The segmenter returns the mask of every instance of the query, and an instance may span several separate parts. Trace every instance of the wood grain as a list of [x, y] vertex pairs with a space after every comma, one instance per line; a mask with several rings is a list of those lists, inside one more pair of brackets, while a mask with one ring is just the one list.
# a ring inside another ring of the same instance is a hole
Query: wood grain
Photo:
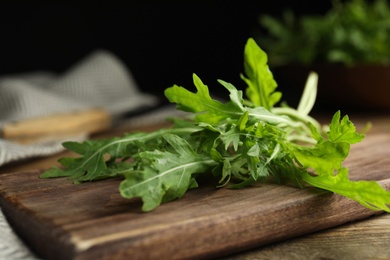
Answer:
[[[313, 188], [301, 189], [273, 184], [260, 185], [239, 190], [217, 189], [209, 185], [188, 192], [182, 199], [163, 205], [150, 213], [141, 213], [139, 200], [126, 200], [120, 197], [117, 190], [120, 180], [109, 180], [75, 185], [64, 179], [38, 179], [39, 170], [0, 175], [1, 207], [16, 231], [37, 254], [46, 259], [171, 259], [208, 258], [226, 255], [315, 232], [380, 213], [369, 210], [346, 198]], [[367, 137], [365, 141], [354, 146], [346, 163], [353, 179], [378, 179], [386, 188], [390, 189], [390, 135], [385, 133], [376, 133]]]
[[390, 232], [388, 227], [390, 226], [390, 214], [381, 214], [383, 215], [368, 218], [363, 220], [353, 222], [340, 226], [320, 231], [304, 236], [286, 240], [281, 242], [232, 255], [221, 258], [218, 260], [272, 259], [304, 260], [333, 259], [359, 260], [364, 259], [390, 259], [390, 249], [389, 245], [390, 237]]

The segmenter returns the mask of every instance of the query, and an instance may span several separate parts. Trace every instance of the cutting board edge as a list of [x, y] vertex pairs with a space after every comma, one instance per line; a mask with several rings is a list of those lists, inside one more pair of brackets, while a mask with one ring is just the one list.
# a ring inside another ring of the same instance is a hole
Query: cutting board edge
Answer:
[[[42, 219], [32, 218], [28, 223], [22, 218], [23, 214], [27, 214], [26, 209], [22, 207], [11, 207], [12, 202], [8, 201], [5, 195], [0, 197], [0, 205], [6, 209], [5, 214], [7, 218], [15, 221], [10, 221], [18, 234], [28, 243], [35, 253], [39, 252], [39, 255], [49, 259], [76, 259], [89, 259], [94, 256], [95, 252], [89, 250], [82, 252], [78, 251], [76, 245], [70, 243], [73, 234], [64, 232], [61, 228], [56, 227], [56, 234], [46, 237], [41, 235], [41, 233], [34, 232], [28, 237], [23, 234], [23, 230], [26, 226], [37, 226], [36, 230], [43, 232], [51, 229], [53, 226], [48, 223], [42, 227], [38, 222], [42, 223]], [[332, 209], [329, 205], [324, 206], [326, 202], [331, 202], [341, 208], [346, 209], [345, 205], [353, 205], [354, 208], [359, 205], [359, 214], [353, 214], [349, 211], [349, 218], [345, 218], [341, 221], [330, 222], [322, 226], [317, 226], [309, 230], [296, 230], [288, 235], [280, 236], [272, 239], [254, 238], [240, 244], [234, 243], [228, 244], [223, 248], [219, 248], [214, 246], [207, 249], [203, 247], [202, 251], [192, 251], [190, 255], [186, 255], [187, 251], [182, 253], [184, 258], [215, 256], [238, 252], [244, 249], [267, 245], [267, 244], [280, 241], [296, 236], [307, 234], [353, 221], [369, 217], [379, 213], [368, 209], [365, 209], [354, 201], [342, 197], [338, 195], [327, 193], [327, 195], [322, 194], [312, 197], [309, 202], [305, 200], [301, 203], [312, 203], [308, 207], [315, 208], [323, 214]], [[49, 249], [41, 247], [43, 237], [47, 244], [57, 239], [61, 237], [60, 243], [49, 247]], [[385, 188], [390, 189], [390, 179], [380, 182]], [[319, 198], [326, 199], [322, 203], [325, 210], [321, 210], [314, 205], [321, 204]], [[244, 222], [251, 212], [249, 211], [244, 212], [246, 213], [240, 216]], [[116, 253], [124, 255], [130, 253], [127, 250], [123, 251], [117, 250]], [[220, 219], [219, 225], [227, 225], [226, 220]], [[105, 247], [105, 244], [92, 248], [97, 252], [100, 246]], [[67, 254], [63, 254], [59, 257], [58, 252], [67, 252]], [[287, 209], [282, 208], [274, 209], [284, 211]], [[139, 257], [145, 260], [145, 255]], [[148, 244], [144, 240], [140, 243]], [[203, 229], [207, 232], [207, 227]], [[297, 205], [298, 208], [303, 205]], [[136, 255], [132, 254], [133, 258]], [[136, 251], [140, 251], [138, 248]]]
[[[0, 206], [7, 221], [14, 231], [27, 247], [37, 256], [41, 257], [53, 255], [60, 250], [63, 252], [60, 258], [65, 257], [64, 259], [72, 259], [75, 251], [73, 245], [66, 242], [69, 241], [69, 234], [62, 232], [59, 227], [55, 227], [56, 232], [55, 236], [46, 236], [45, 233], [51, 234], [50, 230], [53, 226], [49, 222], [45, 225], [42, 225], [41, 219], [40, 221], [36, 218], [22, 217], [28, 214], [28, 209], [20, 207], [14, 207], [12, 203], [6, 200], [6, 198], [1, 196], [0, 199]], [[56, 243], [51, 243], [57, 238], [59, 238], [66, 243], [62, 243], [59, 248]], [[34, 232], [26, 233], [27, 228], [36, 231]], [[50, 248], [43, 246], [45, 244], [51, 244]], [[53, 252], [46, 252], [51, 251]]]
[[[211, 218], [218, 221], [202, 225], [202, 221], [198, 221], [197, 231], [191, 232], [187, 235], [182, 235], [183, 230], [187, 232], [189, 227], [181, 223], [176, 226], [171, 226], [170, 229], [156, 231], [152, 234], [148, 234], [138, 240], [135, 238], [125, 238], [121, 241], [112, 241], [114, 246], [112, 248], [109, 244], [99, 244], [84, 251], [77, 251], [78, 259], [89, 259], [98, 257], [100, 259], [109, 259], [117, 256], [130, 256], [134, 259], [154, 259], [157, 257], [172, 257], [173, 253], [179, 258], [189, 259], [196, 258], [220, 257], [225, 255], [239, 252], [256, 247], [268, 245], [275, 242], [279, 242], [291, 238], [308, 234], [347, 223], [367, 218], [383, 212], [373, 211], [365, 208], [355, 202], [345, 198], [341, 198], [337, 195], [333, 195], [323, 199], [329, 200], [339, 205], [339, 209], [349, 209], [343, 212], [342, 218], [336, 216], [332, 210], [327, 211], [321, 210], [317, 210], [321, 213], [317, 216], [319, 220], [322, 220], [321, 215], [328, 219], [324, 224], [314, 223], [310, 229], [300, 227], [292, 231], [288, 229], [291, 223], [279, 229], [271, 225], [270, 229], [274, 229], [280, 234], [272, 238], [268, 236], [260, 236], [256, 237], [251, 235], [241, 237], [241, 242], [237, 243], [235, 239], [226, 239], [226, 237], [215, 237], [214, 232], [220, 228], [226, 229], [225, 227], [237, 223], [235, 219]], [[248, 230], [260, 232], [264, 230], [259, 226], [255, 229], [251, 228], [255, 223], [264, 222], [264, 217], [258, 212], [259, 218], [256, 214], [250, 217], [242, 215], [240, 220], [245, 223], [252, 223], [245, 228]], [[179, 237], [181, 241], [186, 240], [190, 241], [191, 238], [203, 237], [203, 241], [202, 245], [208, 245], [210, 246], [197, 247], [191, 242], [186, 243], [184, 247], [182, 242], [179, 248], [175, 246], [175, 240]], [[303, 213], [296, 217], [295, 224], [301, 223], [300, 217], [312, 217], [314, 216]], [[169, 240], [165, 240], [162, 244], [155, 240], [157, 235], [169, 237]], [[282, 222], [288, 221], [287, 216], [272, 223], [276, 226]], [[244, 230], [240, 228], [231, 230], [235, 234]], [[133, 249], [127, 242], [133, 243], [135, 239], [136, 245]], [[314, 198], [309, 202], [304, 202], [310, 204], [319, 198]], [[209, 235], [205, 237], [204, 232], [208, 232]], [[276, 211], [286, 211], [281, 208]], [[153, 252], [160, 252], [154, 256]], [[161, 248], [164, 248], [164, 252], [161, 252]], [[150, 255], [145, 254], [144, 252], [150, 253]], [[116, 248], [119, 244], [120, 248]]]

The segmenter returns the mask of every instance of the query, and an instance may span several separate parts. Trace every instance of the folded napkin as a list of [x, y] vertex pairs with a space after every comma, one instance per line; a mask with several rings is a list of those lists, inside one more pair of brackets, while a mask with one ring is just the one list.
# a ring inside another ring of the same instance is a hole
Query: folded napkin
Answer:
[[[0, 130], [7, 123], [45, 116], [76, 111], [80, 111], [93, 108], [101, 108], [108, 112], [113, 120], [133, 111], [137, 111], [145, 107], [149, 107], [157, 105], [157, 100], [154, 96], [141, 92], [138, 88], [130, 72], [122, 62], [113, 54], [104, 50], [97, 50], [62, 74], [58, 75], [50, 72], [42, 71], [24, 74], [4, 76], [0, 77]], [[0, 166], [18, 160], [32, 157], [50, 155], [64, 150], [61, 144], [65, 140], [61, 139], [29, 144], [21, 144], [0, 138]], [[76, 136], [75, 141], [82, 141], [86, 136]]]

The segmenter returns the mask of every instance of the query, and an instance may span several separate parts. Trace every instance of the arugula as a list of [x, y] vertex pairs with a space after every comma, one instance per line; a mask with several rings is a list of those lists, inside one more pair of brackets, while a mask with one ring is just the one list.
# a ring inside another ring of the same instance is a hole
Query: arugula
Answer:
[[365, 135], [357, 133], [355, 127], [346, 115], [342, 119], [340, 111], [335, 113], [329, 127], [323, 127], [313, 118], [309, 114], [315, 102], [318, 76], [314, 72], [310, 74], [297, 110], [287, 106], [275, 107], [282, 96], [276, 90], [277, 85], [267, 64], [267, 55], [250, 37], [244, 50], [245, 73], [240, 76], [248, 86], [246, 92], [250, 99], [244, 99], [242, 91], [237, 89], [231, 84], [222, 80], [217, 80], [229, 93], [230, 100], [224, 103], [212, 98], [207, 87], [196, 74], [193, 74], [193, 81], [197, 91], [193, 92], [176, 85], [166, 89], [165, 94], [169, 101], [176, 104], [178, 109], [189, 112], [191, 116], [183, 119], [173, 119], [172, 127], [152, 132], [129, 133], [122, 137], [86, 141], [81, 143], [73, 142], [63, 143], [64, 147], [81, 155], [77, 158], [63, 158], [59, 160], [63, 167], [54, 167], [42, 173], [41, 178], [60, 177], [67, 177], [76, 183], [118, 177], [123, 178], [119, 187], [120, 194], [126, 198], [141, 198], [143, 202], [142, 211], [151, 211], [161, 204], [182, 197], [187, 190], [198, 186], [197, 179], [201, 176], [208, 175], [219, 178], [218, 187], [242, 188], [261, 180], [272, 178], [281, 182], [286, 180], [300, 186], [304, 183], [334, 192], [355, 200], [368, 208], [390, 212], [390, 193], [373, 181], [349, 181], [348, 176], [348, 169], [342, 165], [349, 153], [350, 145], [362, 141]]
[[333, 63], [342, 63], [348, 65], [363, 63], [390, 64], [390, 51], [388, 47], [390, 40], [390, 6], [388, 0], [376, 0], [372, 1], [360, 0], [333, 0], [331, 8], [326, 13], [318, 15], [303, 14], [298, 16], [290, 9], [285, 10], [281, 15], [277, 16], [263, 14], [259, 17], [260, 27], [266, 31], [258, 36], [258, 41], [271, 57], [270, 64], [274, 66], [289, 64], [319, 64], [328, 62]]

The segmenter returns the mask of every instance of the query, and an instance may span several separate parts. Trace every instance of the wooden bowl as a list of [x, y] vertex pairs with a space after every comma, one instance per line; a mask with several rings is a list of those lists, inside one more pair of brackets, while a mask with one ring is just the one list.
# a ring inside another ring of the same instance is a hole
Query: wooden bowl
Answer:
[[308, 75], [311, 70], [317, 72], [319, 76], [318, 91], [315, 109], [328, 110], [340, 109], [370, 111], [390, 111], [390, 65], [373, 65], [361, 64], [353, 66], [346, 66], [339, 64], [321, 64], [323, 65], [304, 66], [290, 65], [271, 69], [279, 86], [278, 89], [284, 93], [283, 100], [295, 107], [297, 105]]

